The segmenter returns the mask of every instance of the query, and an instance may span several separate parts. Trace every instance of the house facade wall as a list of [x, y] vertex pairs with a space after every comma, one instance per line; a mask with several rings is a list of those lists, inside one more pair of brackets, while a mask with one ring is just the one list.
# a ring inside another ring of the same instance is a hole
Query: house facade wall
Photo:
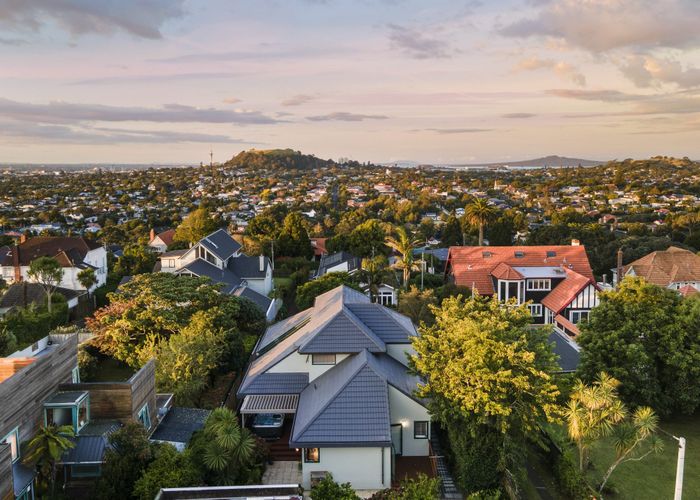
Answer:
[[362, 447], [352, 448], [321, 448], [319, 452], [319, 463], [305, 463], [302, 458], [302, 486], [306, 489], [310, 489], [311, 485], [311, 471], [321, 471], [330, 472], [337, 483], [349, 482], [354, 489], [383, 489], [391, 486], [391, 448], [373, 447]]
[[576, 297], [561, 313], [565, 318], [572, 322], [576, 323], [573, 318], [573, 313], [576, 311], [590, 311], [593, 307], [597, 307], [599, 304], [599, 297], [597, 291], [593, 285], [589, 285], [580, 292]]
[[272, 271], [271, 266], [267, 265], [266, 274], [264, 278], [244, 278], [248, 285], [248, 287], [264, 296], [268, 296], [273, 288], [273, 284]]
[[429, 439], [414, 439], [414, 421], [430, 421], [430, 416], [427, 409], [392, 386], [389, 386], [389, 401], [391, 424], [402, 424], [402, 456], [429, 456]]
[[401, 363], [406, 366], [408, 366], [408, 357], [416, 354], [415, 350], [411, 344], [386, 344], [387, 350], [387, 354]]
[[[268, 370], [269, 373], [309, 373], [309, 381], [313, 380], [335, 366], [335, 365], [316, 365], [312, 363], [312, 354], [301, 354], [297, 351], [295, 351]], [[346, 354], [336, 354], [336, 365], [349, 355]]]
[[13, 474], [12, 469], [12, 457], [10, 444], [0, 444], [0, 500], [14, 500]]

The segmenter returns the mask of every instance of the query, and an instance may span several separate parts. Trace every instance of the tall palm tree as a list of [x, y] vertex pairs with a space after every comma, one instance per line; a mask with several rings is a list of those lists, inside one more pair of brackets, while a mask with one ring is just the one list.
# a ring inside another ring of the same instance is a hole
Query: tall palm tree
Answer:
[[235, 414], [226, 408], [218, 408], [213, 410], [207, 421], [204, 432], [208, 439], [208, 444], [203, 456], [204, 465], [215, 473], [219, 483], [225, 484], [236, 480], [236, 475], [242, 465], [249, 464], [253, 458], [255, 450], [255, 440], [247, 429], [241, 429]]
[[416, 268], [416, 262], [412, 251], [420, 244], [420, 240], [411, 237], [404, 227], [398, 227], [395, 229], [396, 237], [390, 236], [386, 237], [386, 245], [391, 248], [399, 254], [397, 261], [393, 266], [403, 271], [403, 286], [407, 290], [411, 270]]
[[386, 273], [387, 261], [385, 255], [379, 255], [372, 258], [366, 258], [362, 259], [361, 268], [361, 279], [368, 284], [370, 297], [374, 303], [377, 299], [379, 285], [383, 282]]
[[52, 499], [54, 496], [56, 469], [57, 464], [65, 451], [76, 446], [69, 438], [75, 435], [72, 425], [66, 425], [58, 427], [54, 425], [40, 427], [36, 435], [32, 438], [28, 444], [26, 454], [24, 459], [24, 463], [37, 468], [41, 477], [46, 485], [50, 488]]
[[617, 425], [625, 419], [627, 412], [624, 405], [617, 395], [617, 389], [619, 381], [603, 372], [593, 384], [589, 386], [579, 380], [575, 385], [572, 391], [571, 398], [564, 411], [569, 436], [577, 445], [579, 452], [579, 468], [583, 472], [587, 469], [589, 458], [590, 445], [599, 439], [611, 435]]
[[485, 199], [477, 198], [466, 206], [465, 214], [469, 223], [479, 228], [479, 246], [483, 246], [484, 236], [484, 226], [492, 219], [495, 214], [494, 208], [488, 204], [488, 203]]

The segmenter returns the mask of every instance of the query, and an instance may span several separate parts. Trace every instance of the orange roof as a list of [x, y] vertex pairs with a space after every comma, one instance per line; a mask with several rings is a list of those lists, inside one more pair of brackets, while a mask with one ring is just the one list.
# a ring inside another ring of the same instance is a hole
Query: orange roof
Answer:
[[[502, 263], [512, 267], [562, 267], [570, 269], [587, 278], [593, 280], [593, 275], [584, 246], [573, 246], [563, 245], [561, 246], [464, 246], [450, 247], [447, 265], [447, 273], [452, 275], [456, 284], [460, 286], [474, 287], [481, 295], [490, 295], [494, 293], [492, 277], [495, 270]], [[502, 272], [503, 266], [498, 272]]]
[[175, 229], [169, 229], [167, 230], [162, 232], [156, 235], [156, 237], [159, 237], [163, 243], [167, 246], [170, 246], [173, 242], [174, 237], [175, 233]]
[[593, 283], [593, 280], [567, 268], [564, 268], [567, 274], [566, 278], [557, 285], [540, 303], [556, 314], [558, 314], [569, 305], [584, 288]]
[[556, 323], [558, 323], [562, 326], [567, 330], [574, 334], [576, 337], [580, 332], [577, 326], [561, 315], [556, 315], [554, 319]]
[[682, 287], [677, 291], [683, 296], [688, 296], [693, 295], [699, 293], [699, 292], [694, 286], [690, 285], [686, 285]]
[[326, 248], [326, 244], [327, 238], [322, 238], [310, 238], [310, 243], [314, 250], [314, 256], [320, 256], [325, 255], [328, 253]]
[[524, 279], [523, 275], [504, 262], [501, 262], [492, 270], [491, 275], [498, 279], [505, 280], [520, 280]]
[[684, 249], [672, 246], [665, 251], [655, 251], [631, 263], [623, 268], [623, 275], [631, 271], [635, 276], [639, 276], [654, 284], [665, 287], [675, 282], [690, 281], [700, 281], [700, 257], [692, 252]]

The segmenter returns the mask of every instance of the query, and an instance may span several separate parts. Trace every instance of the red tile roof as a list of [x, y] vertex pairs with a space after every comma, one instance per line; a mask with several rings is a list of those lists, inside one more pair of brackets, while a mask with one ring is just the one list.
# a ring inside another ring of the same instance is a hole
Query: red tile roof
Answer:
[[683, 296], [688, 296], [700, 293], [694, 286], [690, 285], [685, 285], [678, 290], [679, 294]]
[[27, 266], [34, 260], [38, 258], [47, 256], [56, 258], [63, 267], [71, 267], [76, 264], [81, 263], [88, 251], [96, 249], [101, 246], [98, 242], [80, 237], [37, 237], [29, 239], [17, 247], [11, 248], [9, 253], [5, 255], [1, 264], [5, 266], [13, 266], [14, 252], [18, 251], [19, 259], [19, 265], [23, 266]]
[[524, 279], [523, 275], [504, 262], [500, 262], [491, 272], [491, 275], [497, 279], [506, 280], [520, 280]]
[[156, 237], [159, 237], [163, 243], [167, 246], [170, 246], [173, 242], [174, 237], [175, 233], [175, 229], [169, 229], [167, 230], [162, 232], [156, 235]]
[[556, 315], [554, 319], [556, 323], [558, 323], [575, 336], [577, 336], [580, 332], [577, 326], [561, 315]]
[[684, 249], [672, 246], [665, 251], [655, 251], [631, 263], [623, 268], [623, 275], [631, 270], [637, 276], [644, 277], [647, 281], [660, 286], [666, 287], [675, 282], [692, 281], [700, 281], [700, 257], [692, 252]]
[[492, 278], [492, 274], [501, 263], [514, 267], [566, 267], [587, 278], [593, 280], [593, 275], [584, 246], [459, 246], [450, 248], [448, 258], [447, 273], [454, 277], [455, 285], [473, 287], [482, 295], [490, 295], [494, 293]]
[[310, 243], [314, 250], [314, 256], [320, 256], [328, 254], [326, 247], [327, 238], [323, 238], [317, 237], [319, 238], [310, 238]]
[[556, 314], [558, 314], [570, 304], [582, 290], [590, 284], [594, 284], [593, 280], [565, 267], [567, 277], [557, 285], [540, 303]]

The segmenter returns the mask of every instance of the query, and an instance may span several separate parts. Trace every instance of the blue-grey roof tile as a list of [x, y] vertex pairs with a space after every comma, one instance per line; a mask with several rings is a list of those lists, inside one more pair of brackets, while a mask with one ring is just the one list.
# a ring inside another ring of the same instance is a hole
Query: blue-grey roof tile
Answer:
[[222, 260], [225, 260], [241, 248], [241, 245], [223, 229], [219, 229], [200, 240], [199, 243], [210, 251]]
[[549, 341], [553, 346], [553, 351], [558, 357], [558, 363], [562, 372], [573, 372], [577, 369], [580, 359], [580, 353], [578, 348], [574, 341], [570, 339], [563, 334], [555, 330], [549, 335]]
[[[415, 328], [409, 319], [379, 304], [363, 303], [347, 304], [347, 306], [367, 327], [386, 343], [409, 343], [411, 337], [416, 335]], [[401, 321], [405, 318], [407, 321]]]
[[242, 279], [228, 269], [221, 269], [202, 259], [196, 259], [188, 264], [178, 271], [178, 274], [189, 272], [201, 277], [208, 277], [215, 283], [219, 283], [223, 284], [222, 292], [228, 294], [234, 291], [241, 283]]
[[164, 441], [176, 443], [188, 443], [195, 432], [203, 428], [208, 417], [211, 412], [209, 410], [194, 408], [173, 407], [169, 410], [152, 435], [150, 439], [154, 441]]
[[238, 394], [241, 396], [251, 394], [300, 394], [309, 383], [309, 378], [308, 373], [271, 373], [267, 372], [260, 375], [254, 378], [246, 385], [242, 384]]
[[346, 310], [341, 310], [332, 318], [312, 337], [299, 348], [299, 353], [355, 353], [366, 349], [372, 352], [386, 352], [386, 345], [352, 313]]
[[241, 255], [231, 260], [228, 265], [229, 269], [237, 275], [244, 279], [261, 279], [265, 278], [270, 262], [269, 257], [262, 256], [263, 262], [263, 270], [260, 269], [260, 256], [249, 256]]
[[80, 436], [70, 439], [74, 442], [75, 446], [65, 452], [60, 463], [67, 464], [91, 464], [102, 463], [104, 459], [104, 455], [108, 445], [106, 436]]
[[257, 292], [251, 288], [246, 286], [247, 287], [240, 287], [234, 291], [233, 295], [245, 298], [251, 301], [260, 309], [265, 313], [269, 308], [273, 300]]
[[19, 461], [12, 464], [13, 484], [14, 494], [18, 499], [23, 492], [33, 481], [36, 475], [36, 471], [31, 468], [26, 466]]

